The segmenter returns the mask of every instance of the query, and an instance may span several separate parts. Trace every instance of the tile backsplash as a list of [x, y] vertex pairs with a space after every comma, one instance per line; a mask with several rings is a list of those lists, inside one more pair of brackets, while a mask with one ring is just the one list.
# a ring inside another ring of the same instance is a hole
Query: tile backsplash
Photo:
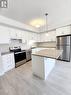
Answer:
[[8, 52], [9, 50], [9, 44], [0, 44], [0, 52]]
[[10, 44], [0, 44], [0, 52], [3, 52], [1, 53], [5, 52], [9, 52], [9, 47], [16, 47], [20, 46], [22, 50], [27, 49], [31, 48], [30, 47], [27, 43], [12, 43]]

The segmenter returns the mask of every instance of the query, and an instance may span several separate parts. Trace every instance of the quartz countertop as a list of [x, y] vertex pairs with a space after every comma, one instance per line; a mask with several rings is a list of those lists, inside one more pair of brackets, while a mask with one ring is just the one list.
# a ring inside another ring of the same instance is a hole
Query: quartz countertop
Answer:
[[15, 53], [13, 52], [7, 51], [9, 52], [2, 52], [1, 55], [7, 55], [5, 54]]
[[62, 54], [62, 50], [52, 49], [43, 49], [45, 50], [41, 50], [34, 53], [32, 53], [32, 55], [44, 57], [56, 59]]

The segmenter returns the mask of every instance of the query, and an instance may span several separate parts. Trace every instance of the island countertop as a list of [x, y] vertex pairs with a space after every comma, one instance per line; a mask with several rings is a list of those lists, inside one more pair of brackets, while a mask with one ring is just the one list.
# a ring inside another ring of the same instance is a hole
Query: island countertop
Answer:
[[51, 58], [56, 59], [62, 54], [62, 50], [52, 49], [43, 49], [45, 50], [41, 50], [37, 52], [31, 54], [37, 56], [38, 56]]

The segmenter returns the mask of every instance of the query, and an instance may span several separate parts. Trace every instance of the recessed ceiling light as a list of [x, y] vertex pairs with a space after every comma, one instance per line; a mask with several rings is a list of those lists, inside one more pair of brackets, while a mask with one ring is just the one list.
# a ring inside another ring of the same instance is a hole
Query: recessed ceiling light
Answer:
[[45, 20], [40, 18], [39, 19], [35, 19], [30, 22], [30, 26], [31, 25], [35, 27], [38, 28], [45, 25]]

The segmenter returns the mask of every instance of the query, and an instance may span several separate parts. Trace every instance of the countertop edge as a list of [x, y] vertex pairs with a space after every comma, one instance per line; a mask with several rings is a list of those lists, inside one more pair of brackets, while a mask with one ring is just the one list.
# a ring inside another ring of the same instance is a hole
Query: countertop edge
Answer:
[[48, 58], [57, 59], [57, 58], [47, 56], [43, 55], [45, 56], [42, 55], [34, 54], [31, 55], [37, 56], [44, 57]]
[[13, 52], [3, 52], [5, 53], [1, 53], [1, 56], [8, 54], [15, 53]]

